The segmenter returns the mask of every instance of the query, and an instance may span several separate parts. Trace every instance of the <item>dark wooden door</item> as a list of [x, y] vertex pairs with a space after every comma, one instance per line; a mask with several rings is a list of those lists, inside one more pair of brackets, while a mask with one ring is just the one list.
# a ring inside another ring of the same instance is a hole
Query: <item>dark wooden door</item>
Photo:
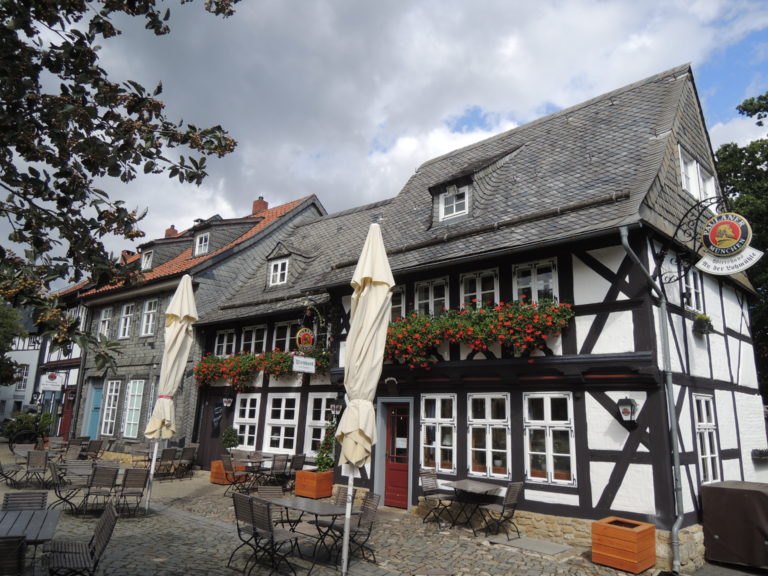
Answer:
[[408, 467], [410, 449], [409, 430], [409, 408], [407, 404], [387, 404], [387, 436], [385, 474], [385, 484], [384, 505], [400, 508], [408, 508], [408, 480], [409, 476]]
[[232, 425], [233, 415], [233, 408], [225, 409], [222, 400], [228, 389], [227, 387], [209, 387], [203, 389], [204, 393], [202, 404], [198, 456], [198, 462], [203, 469], [210, 470], [210, 461], [221, 460], [221, 454], [227, 451], [221, 446], [220, 439], [221, 432]]

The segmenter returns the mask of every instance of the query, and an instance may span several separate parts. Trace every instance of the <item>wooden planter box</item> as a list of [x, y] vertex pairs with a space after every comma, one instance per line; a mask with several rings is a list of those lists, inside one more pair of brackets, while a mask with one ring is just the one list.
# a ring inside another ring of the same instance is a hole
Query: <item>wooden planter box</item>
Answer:
[[333, 492], [334, 470], [319, 472], [308, 470], [297, 470], [295, 482], [294, 493], [297, 496], [302, 496], [315, 499], [326, 498], [330, 497]]
[[[222, 461], [218, 460], [219, 461], [211, 461], [210, 466], [211, 466], [210, 473], [210, 483], [223, 485], [227, 485], [233, 482], [228, 481], [225, 474]], [[243, 466], [237, 466], [235, 470], [243, 470], [246, 468]]]
[[636, 574], [654, 566], [656, 562], [656, 548], [655, 525], [611, 516], [592, 523], [592, 562], [597, 563]]

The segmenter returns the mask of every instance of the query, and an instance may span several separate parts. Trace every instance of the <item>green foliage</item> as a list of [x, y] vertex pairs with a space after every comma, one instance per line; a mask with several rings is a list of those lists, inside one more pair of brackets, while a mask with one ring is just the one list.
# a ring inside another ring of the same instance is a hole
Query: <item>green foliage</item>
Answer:
[[229, 427], [224, 429], [220, 437], [220, 443], [226, 450], [230, 450], [240, 444], [236, 428]]
[[[220, 126], [204, 128], [169, 120], [163, 102], [158, 99], [162, 86], [149, 91], [131, 79], [123, 83], [112, 81], [100, 64], [100, 47], [121, 32], [114, 24], [124, 15], [145, 19], [147, 29], [158, 35], [167, 34], [170, 11], [157, 0], [92, 2], [77, 0], [3, 0], [0, 4], [0, 126], [0, 188], [4, 193], [0, 202], [0, 214], [12, 229], [7, 239], [19, 246], [19, 254], [0, 246], [0, 297], [18, 307], [31, 306], [43, 334], [52, 336], [55, 344], [67, 349], [78, 334], [77, 323], [65, 314], [60, 303], [50, 292], [53, 281], [79, 282], [86, 277], [97, 284], [136, 281], [139, 269], [123, 266], [105, 250], [104, 239], [113, 236], [131, 240], [144, 236], [138, 225], [145, 211], [128, 208], [122, 200], [110, 198], [97, 184], [105, 177], [128, 183], [140, 173], [166, 174], [183, 182], [200, 184], [206, 175], [206, 156], [222, 156], [231, 152], [236, 144]], [[229, 16], [237, 0], [205, 0], [204, 8], [215, 15]]]
[[11, 350], [14, 338], [25, 334], [22, 324], [22, 320], [17, 310], [6, 304], [0, 303], [0, 386], [7, 386], [15, 383], [17, 364], [5, 355]]
[[16, 434], [23, 431], [35, 431], [39, 437], [48, 435], [52, 420], [51, 414], [46, 412], [41, 414], [37, 413], [32, 413], [28, 414], [22, 413], [13, 413], [13, 421], [7, 422], [3, 430], [6, 437], [11, 438]]
[[315, 464], [318, 472], [324, 472], [330, 470], [334, 467], [335, 459], [335, 436], [336, 426], [335, 422], [330, 421], [326, 423], [325, 434], [318, 448], [315, 458]]
[[[718, 179], [724, 194], [728, 197], [731, 209], [747, 218], [752, 226], [754, 247], [764, 251], [768, 249], [768, 138], [762, 138], [751, 142], [743, 147], [730, 143], [722, 145], [716, 153]], [[746, 272], [757, 292], [757, 296], [750, 304], [751, 327], [760, 377], [760, 386], [764, 399], [768, 398], [768, 260], [765, 256]], [[743, 115], [754, 118], [759, 126], [763, 126], [763, 120], [768, 114], [768, 92], [759, 96], [745, 100], [737, 109]]]

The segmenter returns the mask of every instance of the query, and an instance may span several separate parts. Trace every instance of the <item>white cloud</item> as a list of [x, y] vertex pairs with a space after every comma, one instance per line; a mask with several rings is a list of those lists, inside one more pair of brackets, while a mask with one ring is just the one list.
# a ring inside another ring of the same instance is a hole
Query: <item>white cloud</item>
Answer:
[[737, 117], [725, 123], [718, 123], [711, 127], [709, 131], [712, 146], [715, 151], [723, 144], [733, 142], [741, 146], [743, 146], [754, 140], [768, 137], [768, 128], [757, 126], [754, 119], [743, 117]]

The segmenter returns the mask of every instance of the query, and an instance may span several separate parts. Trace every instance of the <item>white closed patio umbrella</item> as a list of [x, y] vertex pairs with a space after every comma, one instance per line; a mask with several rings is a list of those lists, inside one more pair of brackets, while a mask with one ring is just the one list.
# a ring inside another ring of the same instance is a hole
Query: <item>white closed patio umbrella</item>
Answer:
[[349, 476], [342, 555], [342, 574], [347, 575], [349, 544], [349, 526], [351, 514], [354, 473], [356, 468], [364, 466], [370, 459], [372, 448], [376, 441], [375, 413], [373, 402], [382, 369], [387, 329], [391, 315], [391, 292], [394, 282], [383, 242], [380, 226], [372, 223], [351, 282], [354, 292], [352, 297], [350, 327], [346, 343], [344, 380], [348, 403], [337, 429], [336, 436], [341, 445], [340, 463]]
[[181, 382], [194, 338], [192, 324], [198, 320], [191, 275], [186, 274], [182, 278], [165, 312], [165, 320], [164, 345], [158, 389], [158, 396], [154, 409], [144, 432], [145, 437], [155, 440], [153, 449], [145, 510], [149, 510], [152, 483], [157, 455], [159, 440], [171, 438], [176, 431], [176, 424], [174, 404], [174, 396]]

